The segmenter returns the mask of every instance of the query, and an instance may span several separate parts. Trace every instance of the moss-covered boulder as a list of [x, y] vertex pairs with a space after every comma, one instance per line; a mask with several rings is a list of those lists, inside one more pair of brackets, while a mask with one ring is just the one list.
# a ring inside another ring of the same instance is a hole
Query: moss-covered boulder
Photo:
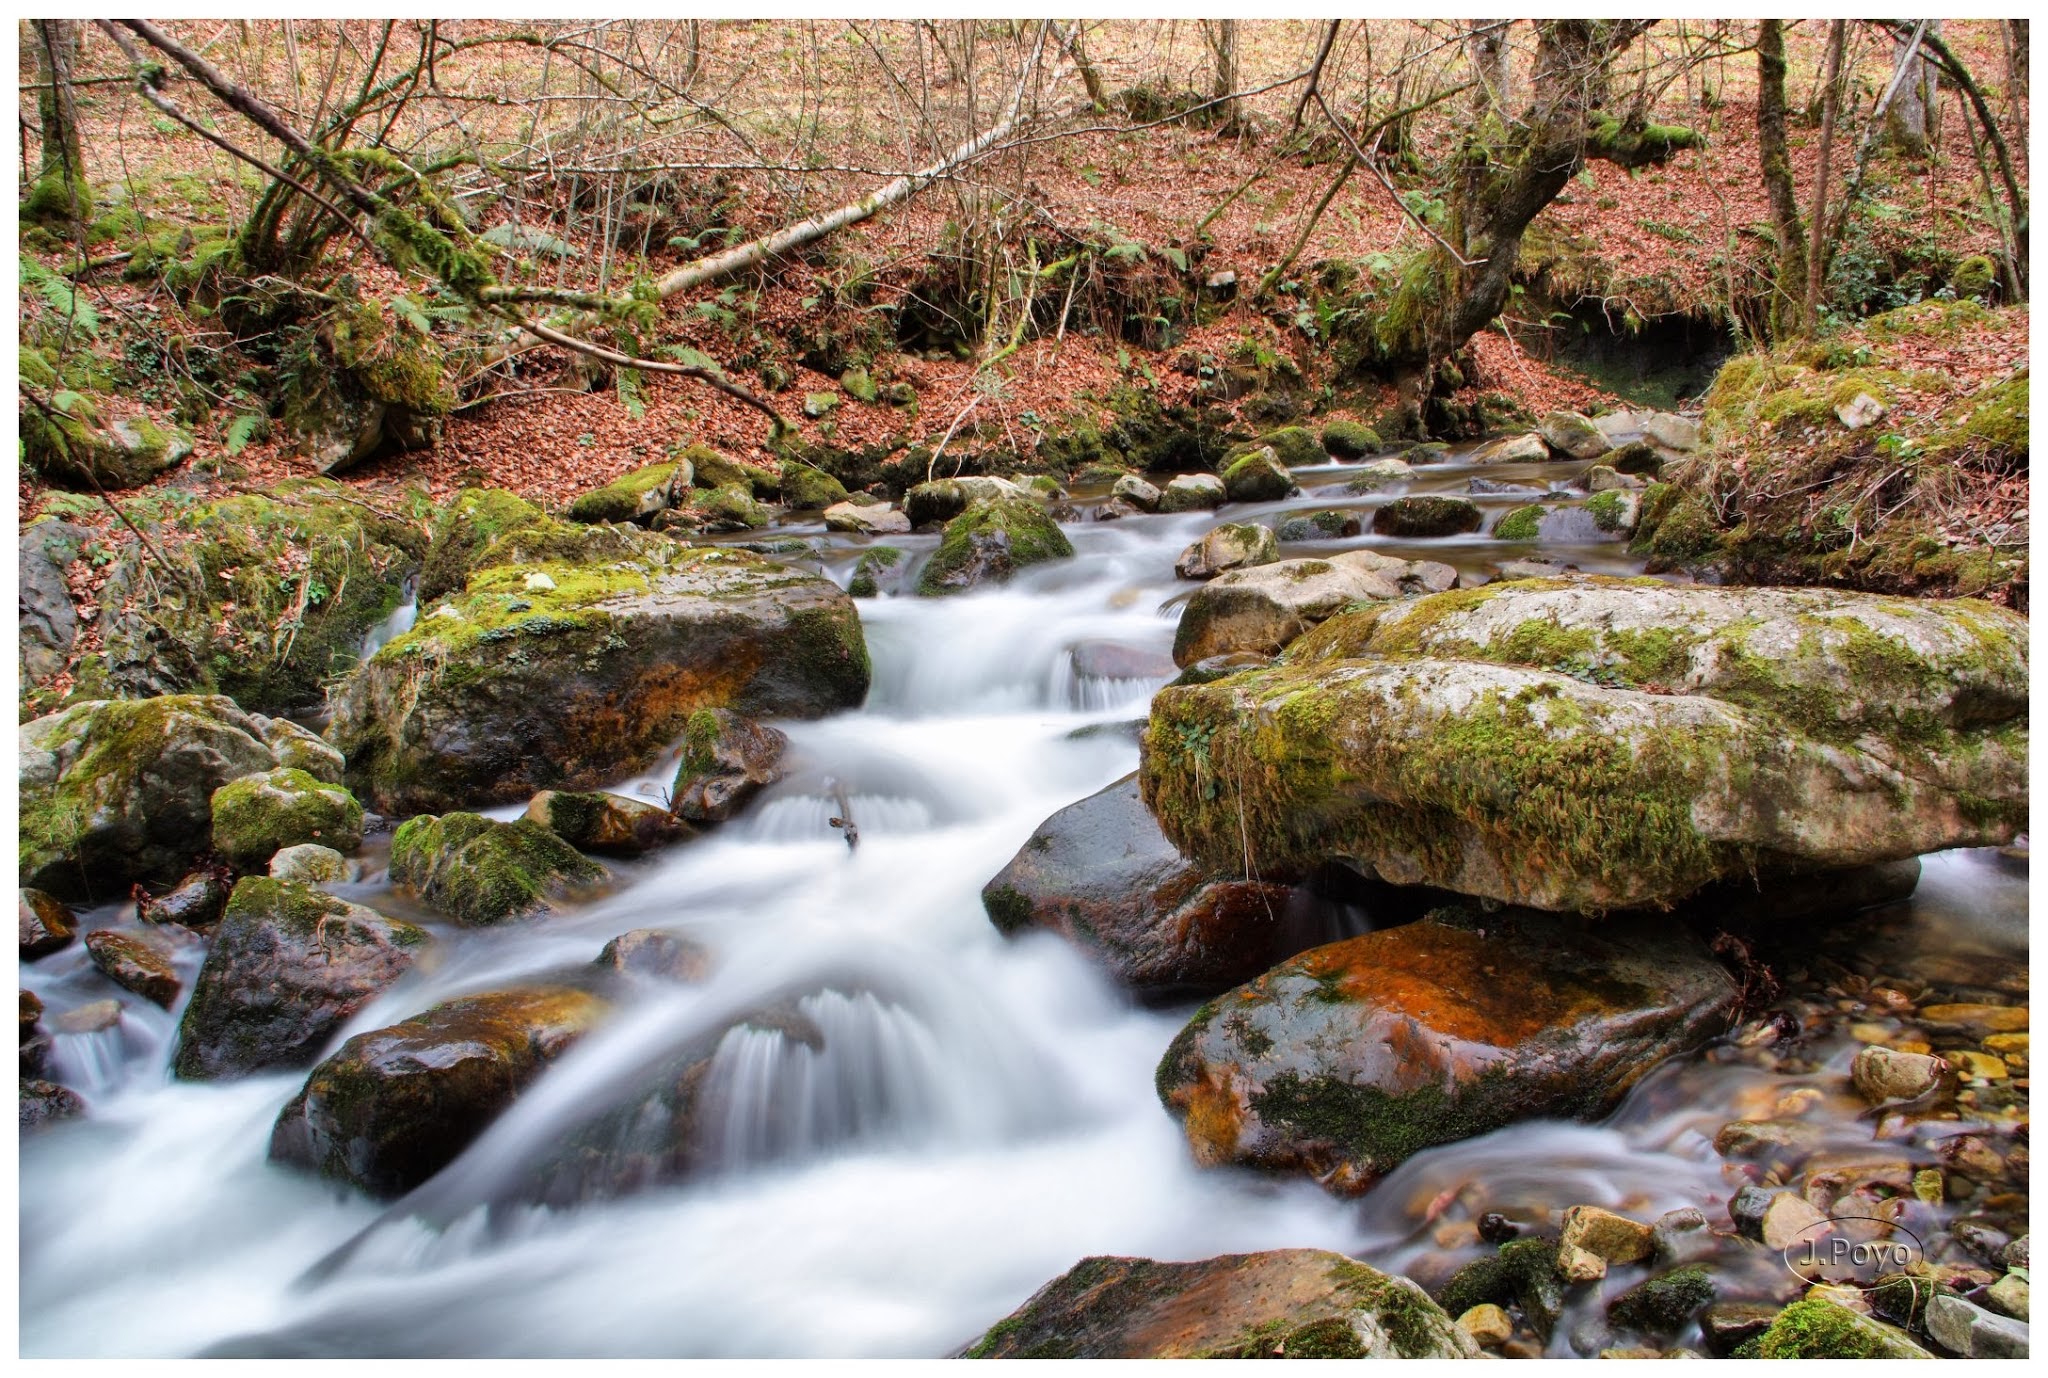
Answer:
[[1916, 1343], [1906, 1331], [1823, 1298], [1812, 1298], [1793, 1303], [1782, 1311], [1755, 1343], [1754, 1357], [1765, 1359], [1933, 1359], [1934, 1355]]
[[261, 869], [278, 850], [303, 843], [322, 843], [346, 854], [361, 844], [364, 810], [344, 786], [320, 781], [303, 770], [287, 767], [241, 777], [217, 789], [211, 797], [214, 848], [243, 871]]
[[1345, 420], [1333, 420], [1325, 426], [1322, 433], [1322, 447], [1329, 455], [1339, 459], [1357, 459], [1378, 453], [1382, 446], [1381, 438], [1376, 431], [1362, 423]]
[[1520, 463], [1543, 462], [1550, 460], [1551, 452], [1540, 433], [1530, 432], [1522, 434], [1494, 439], [1479, 446], [1467, 456], [1469, 463]]
[[251, 876], [237, 883], [181, 1019], [174, 1068], [180, 1079], [199, 1080], [238, 1076], [269, 1069], [307, 1066], [348, 1018], [407, 971], [431, 941], [424, 930], [301, 884]]
[[192, 438], [178, 427], [160, 423], [144, 413], [109, 422], [103, 419], [104, 402], [68, 390], [62, 394], [70, 407], [49, 412], [28, 403], [22, 408], [22, 445], [24, 458], [51, 482], [88, 491], [137, 489], [181, 463], [193, 450]]
[[480, 926], [552, 911], [554, 902], [606, 878], [605, 868], [583, 856], [559, 836], [525, 817], [508, 824], [460, 812], [411, 818], [393, 834], [389, 871], [391, 883], [417, 894], [423, 903], [465, 925]]
[[379, 1197], [396, 1197], [424, 1182], [455, 1158], [553, 1062], [578, 1042], [608, 1012], [606, 1001], [584, 990], [565, 986], [541, 986], [489, 993], [446, 1002], [399, 1024], [353, 1037], [311, 1072], [304, 1087], [282, 1110], [271, 1132], [270, 1159], [306, 1168]]
[[[116, 561], [101, 599], [100, 648], [91, 673], [103, 676], [111, 695], [134, 697], [176, 692], [222, 692], [252, 711], [277, 713], [319, 702], [327, 680], [356, 663], [366, 632], [399, 605], [405, 577], [426, 549], [423, 528], [364, 502], [330, 479], [287, 479], [266, 489], [172, 512], [164, 519], [156, 553], [130, 547]], [[168, 578], [158, 559], [171, 561], [178, 578]]]
[[169, 944], [161, 938], [143, 933], [101, 929], [87, 933], [84, 942], [93, 966], [116, 985], [166, 1009], [174, 1005], [183, 988]]
[[1612, 447], [1605, 434], [1586, 417], [1576, 412], [1555, 411], [1543, 416], [1537, 432], [1550, 449], [1565, 457], [1584, 460], [1595, 458], [1604, 454]]
[[25, 964], [67, 948], [76, 938], [77, 923], [74, 915], [60, 900], [39, 890], [25, 887], [19, 890], [19, 960]]
[[1778, 869], [1859, 866], [1951, 847], [2003, 844], [2027, 824], [2027, 680], [2025, 619], [1972, 600], [1922, 602], [1811, 590], [1739, 590], [1596, 578], [1498, 583], [1334, 617], [1293, 643], [1281, 665], [1211, 685], [1166, 689], [1154, 701], [1143, 772], [1145, 798], [1171, 838], [1192, 856], [1274, 871], [1342, 857], [1395, 883], [1432, 885], [1540, 908], [1598, 910], [1673, 903], [1714, 880]]
[[1156, 509], [1164, 514], [1201, 510], [1213, 510], [1222, 506], [1228, 499], [1228, 493], [1222, 479], [1214, 474], [1180, 474], [1169, 480], [1161, 491]]
[[1725, 1030], [1736, 1006], [1736, 986], [1699, 940], [1668, 925], [1590, 927], [1566, 920], [1495, 914], [1478, 930], [1425, 920], [1310, 950], [1204, 1007], [1169, 1047], [1158, 1069], [1157, 1088], [1202, 1165], [1239, 1164], [1312, 1175], [1334, 1191], [1358, 1191], [1424, 1147], [1465, 1139], [1529, 1117], [1597, 1118], [1656, 1062], [1700, 1045]]
[[1375, 533], [1405, 538], [1434, 538], [1478, 531], [1482, 521], [1480, 509], [1467, 498], [1442, 495], [1419, 495], [1396, 498], [1377, 508], [1373, 515], [1372, 528]]
[[549, 791], [538, 792], [529, 803], [524, 818], [581, 850], [630, 856], [640, 855], [689, 837], [690, 828], [667, 809], [607, 792]]
[[333, 751], [298, 725], [245, 712], [223, 696], [178, 695], [138, 700], [88, 701], [21, 726], [19, 743], [20, 883], [69, 899], [104, 899], [122, 894], [135, 882], [174, 882], [212, 843], [211, 796], [228, 781], [290, 762], [331, 779], [339, 773]]
[[780, 763], [789, 738], [779, 730], [726, 710], [699, 710], [687, 723], [683, 748], [670, 793], [671, 806], [679, 817], [701, 823], [724, 822], [763, 788], [783, 778]]
[[1363, 527], [1362, 520], [1356, 512], [1342, 509], [1330, 509], [1287, 518], [1276, 527], [1277, 538], [1284, 543], [1338, 539], [1361, 534]]
[[272, 879], [316, 885], [353, 882], [361, 878], [363, 866], [331, 847], [316, 843], [305, 843], [279, 849], [269, 860], [267, 874]]
[[1407, 561], [1360, 549], [1321, 558], [1287, 560], [1225, 572], [1195, 592], [1183, 609], [1173, 650], [1175, 663], [1183, 667], [1223, 653], [1246, 651], [1272, 655], [1318, 623], [1359, 602], [1406, 597], [1451, 588], [1458, 576], [1450, 566], [1427, 561]]
[[1540, 539], [1544, 519], [1557, 509], [1537, 502], [1513, 508], [1497, 519], [1490, 534], [1497, 540], [1524, 542]]
[[335, 690], [331, 739], [346, 752], [357, 792], [387, 813], [443, 810], [477, 803], [523, 801], [542, 789], [593, 790], [654, 761], [698, 709], [726, 707], [753, 714], [809, 718], [860, 705], [868, 689], [869, 659], [854, 603], [831, 581], [740, 550], [683, 547], [648, 535], [657, 545], [634, 558], [596, 566], [556, 563], [490, 567], [368, 660]]
[[1267, 445], [1247, 452], [1237, 457], [1226, 466], [1221, 475], [1228, 500], [1236, 502], [1265, 502], [1282, 500], [1298, 489], [1273, 446]]
[[735, 486], [751, 491], [754, 469], [701, 443], [690, 446], [678, 457], [692, 466], [693, 484], [700, 489], [713, 489]]
[[1375, 460], [1363, 466], [1346, 484], [1346, 491], [1355, 494], [1375, 492], [1398, 483], [1406, 483], [1414, 477], [1414, 471], [1409, 461], [1399, 458], [1386, 458]]
[[771, 512], [745, 488], [734, 485], [698, 493], [695, 504], [702, 516], [706, 530], [725, 532], [766, 528], [771, 522]]
[[1330, 457], [1313, 432], [1301, 426], [1288, 426], [1260, 436], [1258, 443], [1273, 450], [1280, 464], [1289, 469], [1326, 463]]
[[1279, 558], [1279, 542], [1272, 528], [1257, 523], [1233, 523], [1216, 527], [1182, 550], [1175, 564], [1177, 577], [1193, 580], [1211, 579], [1229, 570], [1271, 563]]
[[1460, 1359], [1480, 1357], [1476, 1344], [1417, 1286], [1339, 1254], [1313, 1249], [1290, 1249], [1185, 1262], [1109, 1257], [1090, 1257], [1047, 1285], [963, 1352], [966, 1358], [1239, 1358], [1415, 1358]]
[[856, 598], [872, 598], [880, 596], [885, 584], [894, 584], [907, 559], [907, 552], [898, 547], [883, 545], [871, 547], [863, 553], [857, 562], [848, 586], [849, 596]]
[[990, 921], [1008, 936], [1031, 930], [1055, 931], [1100, 964], [1121, 984], [1147, 994], [1213, 993], [1249, 979], [1291, 953], [1285, 917], [1292, 891], [1286, 883], [1248, 880], [1231, 871], [1189, 863], [1165, 837], [1140, 800], [1136, 773], [1049, 817], [981, 893]]
[[579, 496], [570, 503], [566, 513], [570, 520], [586, 523], [621, 522], [646, 523], [678, 503], [681, 494], [690, 488], [693, 471], [687, 462], [669, 462], [636, 468], [603, 486]]
[[846, 488], [838, 479], [816, 467], [796, 461], [785, 461], [781, 467], [781, 500], [788, 508], [804, 510], [821, 510], [845, 501], [848, 495]]
[[919, 483], [907, 490], [904, 497], [904, 509], [915, 529], [948, 523], [978, 502], [991, 502], [1004, 499], [1030, 499], [1034, 496], [1026, 489], [1006, 479], [980, 476], [970, 476]]
[[964, 592], [981, 585], [1005, 582], [1018, 570], [1044, 561], [1071, 557], [1074, 552], [1071, 542], [1042, 504], [1031, 498], [1006, 497], [976, 502], [947, 523], [939, 545], [922, 569], [915, 591], [921, 596], [943, 596]]

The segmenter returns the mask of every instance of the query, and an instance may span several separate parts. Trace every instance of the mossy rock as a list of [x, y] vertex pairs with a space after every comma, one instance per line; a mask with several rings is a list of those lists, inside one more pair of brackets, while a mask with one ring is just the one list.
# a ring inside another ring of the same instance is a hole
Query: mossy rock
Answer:
[[1565, 1304], [1566, 1291], [1557, 1271], [1559, 1247], [1555, 1240], [1532, 1237], [1504, 1242], [1495, 1253], [1477, 1258], [1458, 1269], [1435, 1293], [1435, 1298], [1448, 1314], [1460, 1316], [1477, 1305], [1519, 1306], [1532, 1329], [1546, 1342]]
[[781, 468], [781, 498], [785, 506], [802, 510], [820, 510], [847, 500], [848, 492], [839, 480], [817, 468], [794, 461], [785, 461]]
[[193, 450], [193, 439], [183, 430], [140, 413], [111, 423], [103, 421], [106, 403], [86, 395], [66, 391], [67, 408], [51, 411], [26, 403], [21, 414], [21, 444], [24, 459], [51, 482], [90, 491], [138, 489], [181, 463]]
[[1786, 1308], [1756, 1342], [1755, 1357], [1762, 1359], [1905, 1359], [1934, 1357], [1905, 1332], [1872, 1317], [1866, 1316], [1830, 1301], [1815, 1298], [1796, 1302]]
[[1958, 298], [1987, 298], [1995, 291], [1999, 280], [1999, 270], [1996, 261], [1985, 255], [1971, 255], [1958, 262], [1949, 279], [1949, 286]]
[[652, 762], [698, 709], [728, 707], [759, 715], [813, 717], [860, 705], [869, 684], [869, 659], [854, 603], [831, 581], [741, 550], [687, 547], [628, 528], [575, 528], [634, 537], [643, 553], [607, 563], [491, 566], [474, 574], [461, 595], [446, 599], [336, 686], [330, 736], [348, 757], [352, 787], [386, 814], [441, 811], [484, 802], [523, 802], [542, 789], [594, 790]]
[[965, 1358], [1477, 1358], [1478, 1348], [1416, 1285], [1337, 1254], [1312, 1249], [1292, 1249], [1168, 1264], [1140, 1258], [1092, 1257], [1048, 1284], [963, 1352]]
[[174, 1068], [179, 1079], [204, 1080], [310, 1065], [329, 1038], [358, 1010], [406, 972], [431, 941], [426, 931], [303, 884], [250, 876], [235, 885], [180, 1023]]
[[1322, 448], [1330, 455], [1340, 459], [1354, 459], [1375, 455], [1383, 446], [1378, 433], [1369, 426], [1349, 420], [1334, 420], [1325, 425], [1322, 434]]
[[1072, 557], [1074, 551], [1071, 542], [1042, 505], [1031, 499], [1006, 497], [977, 502], [947, 523], [938, 548], [926, 562], [915, 591], [921, 596], [943, 596], [966, 591], [984, 583], [1007, 581], [1016, 570], [1050, 560]]
[[566, 514], [570, 520], [586, 523], [617, 522], [645, 523], [676, 503], [678, 488], [688, 488], [687, 466], [671, 462], [636, 469], [572, 501]]
[[1542, 504], [1526, 504], [1503, 514], [1496, 522], [1490, 534], [1496, 539], [1521, 542], [1539, 540], [1543, 520], [1553, 509]]
[[525, 819], [556, 835], [579, 850], [636, 856], [688, 838], [693, 830], [667, 809], [609, 792], [549, 791], [536, 794], [527, 807]]
[[1663, 1338], [1675, 1338], [1683, 1331], [1695, 1315], [1713, 1302], [1715, 1295], [1711, 1272], [1702, 1264], [1691, 1264], [1648, 1279], [1609, 1302], [1606, 1313], [1611, 1324], [1643, 1334]]
[[1464, 498], [1438, 495], [1422, 495], [1397, 498], [1380, 506], [1374, 513], [1372, 528], [1375, 533], [1408, 538], [1430, 538], [1476, 532], [1482, 523], [1482, 515], [1477, 505]]
[[214, 847], [235, 866], [246, 871], [264, 867], [278, 850], [304, 843], [319, 843], [344, 853], [354, 850], [362, 841], [363, 809], [345, 787], [320, 781], [300, 769], [281, 768], [238, 778], [216, 790], [211, 799]]
[[138, 700], [84, 702], [22, 726], [19, 740], [20, 883], [64, 898], [102, 900], [123, 894], [136, 882], [175, 882], [212, 843], [211, 795], [232, 779], [278, 767], [285, 749], [304, 749], [299, 759], [332, 775], [338, 773], [331, 749], [294, 724], [250, 714], [223, 696], [177, 695]]
[[908, 555], [901, 548], [890, 546], [873, 546], [864, 551], [856, 565], [848, 589], [850, 596], [857, 598], [873, 598], [880, 596], [882, 579], [902, 567]]
[[389, 871], [392, 883], [415, 891], [424, 903], [467, 926], [481, 926], [552, 911], [555, 902], [606, 878], [606, 869], [581, 855], [561, 837], [525, 818], [504, 824], [469, 812], [411, 818], [393, 834]]
[[1290, 469], [1327, 463], [1329, 455], [1313, 433], [1303, 427], [1290, 425], [1261, 436], [1258, 443], [1273, 449], [1281, 464]]
[[1222, 479], [1228, 499], [1235, 502], [1265, 502], [1283, 500], [1297, 489], [1291, 474], [1281, 464], [1277, 451], [1267, 445], [1240, 455], [1223, 470]]
[[867, 369], [857, 367], [846, 370], [839, 379], [842, 390], [853, 400], [866, 404], [874, 404], [879, 400], [880, 390]]
[[1362, 521], [1356, 511], [1331, 509], [1288, 518], [1282, 521], [1275, 532], [1281, 542], [1291, 542], [1330, 540], [1359, 535], [1362, 530]]
[[694, 486], [705, 489], [717, 489], [736, 485], [751, 490], [754, 472], [752, 468], [699, 443], [687, 447], [679, 457], [692, 465]]
[[771, 513], [755, 499], [750, 491], [737, 485], [731, 485], [700, 493], [694, 504], [703, 514], [712, 530], [762, 529], [769, 525]]

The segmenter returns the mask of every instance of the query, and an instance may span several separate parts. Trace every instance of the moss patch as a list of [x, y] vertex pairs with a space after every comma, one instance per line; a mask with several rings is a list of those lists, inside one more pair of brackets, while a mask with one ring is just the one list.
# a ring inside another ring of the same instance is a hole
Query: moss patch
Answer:
[[525, 819], [503, 824], [469, 812], [412, 818], [394, 833], [390, 863], [391, 882], [415, 889], [423, 901], [465, 925], [487, 925], [545, 910], [572, 887], [604, 879], [604, 868], [586, 858], [552, 832]]

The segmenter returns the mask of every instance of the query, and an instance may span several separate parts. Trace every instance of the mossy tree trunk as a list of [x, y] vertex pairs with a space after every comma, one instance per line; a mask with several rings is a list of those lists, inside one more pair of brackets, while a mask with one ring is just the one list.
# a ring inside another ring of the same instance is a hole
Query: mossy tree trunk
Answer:
[[37, 19], [33, 21], [37, 64], [43, 87], [38, 91], [41, 143], [39, 175], [22, 210], [27, 218], [39, 222], [81, 226], [91, 211], [91, 197], [85, 174], [72, 73], [82, 32], [82, 21], [74, 19]]
[[[1886, 112], [1887, 133], [1895, 147], [1911, 158], [1927, 158], [1935, 146], [1938, 128], [1939, 82], [1937, 68], [1919, 53], [1902, 53], [1901, 60], [1907, 64], [1906, 75]], [[1926, 32], [1939, 39], [1940, 19], [1929, 19]], [[1897, 40], [1902, 50], [1913, 39], [1901, 38]]]
[[1760, 162], [1772, 216], [1773, 230], [1778, 246], [1777, 265], [1769, 319], [1772, 335], [1779, 338], [1797, 331], [1801, 326], [1803, 296], [1807, 277], [1805, 235], [1799, 211], [1786, 134], [1786, 65], [1782, 19], [1759, 20], [1757, 47], [1760, 82], [1757, 121]]

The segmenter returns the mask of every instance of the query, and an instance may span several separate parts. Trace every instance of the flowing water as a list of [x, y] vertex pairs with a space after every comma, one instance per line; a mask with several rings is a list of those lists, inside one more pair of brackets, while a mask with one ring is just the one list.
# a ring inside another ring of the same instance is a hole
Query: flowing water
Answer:
[[[605, 896], [543, 922], [470, 932], [438, 924], [435, 955], [357, 1015], [340, 1037], [386, 1025], [455, 995], [548, 977], [630, 928], [675, 928], [709, 948], [712, 973], [699, 986], [649, 989], [555, 1066], [461, 1158], [390, 1208], [265, 1162], [270, 1125], [304, 1074], [195, 1086], [169, 1078], [173, 1016], [131, 1001], [114, 1024], [57, 1036], [55, 1073], [89, 1100], [91, 1117], [22, 1141], [21, 1346], [26, 1355], [936, 1355], [954, 1351], [1086, 1254], [1182, 1259], [1285, 1246], [1329, 1247], [1423, 1276], [1477, 1252], [1468, 1224], [1483, 1209], [1530, 1219], [1581, 1200], [1647, 1211], [1727, 1199], [1711, 1134], [1766, 1074], [1704, 1058], [1661, 1069], [1604, 1125], [1529, 1124], [1420, 1155], [1360, 1201], [1338, 1201], [1309, 1184], [1195, 1169], [1152, 1088], [1153, 1068], [1190, 1008], [1139, 1008], [1056, 938], [1002, 939], [984, 916], [978, 893], [1044, 818], [1135, 768], [1134, 722], [1168, 673], [1135, 674], [1166, 657], [1182, 597], [1173, 556], [1218, 518], [1200, 513], [1070, 525], [1077, 558], [1024, 572], [1007, 587], [945, 601], [892, 597], [862, 603], [875, 684], [860, 713], [790, 724], [789, 776], [716, 833], [641, 862], [619, 864]], [[551, 1150], [632, 1098], [649, 1070], [688, 1046], [711, 1047], [701, 1159], [688, 1179], [625, 1193], [566, 1178]], [[1936, 861], [1902, 928], [1944, 943], [1958, 924], [1996, 961], [2024, 948], [2024, 880], [1962, 855]], [[1472, 582], [1524, 550], [1476, 536], [1400, 544], [1368, 536], [1288, 549], [1288, 556], [1359, 545], [1455, 562]], [[113, 993], [76, 946], [23, 972], [55, 1018]], [[1402, 490], [1349, 499], [1337, 466], [1299, 472], [1305, 496], [1225, 514], [1245, 521], [1332, 506], [1369, 507]], [[1634, 570], [1618, 543], [1543, 551], [1602, 573]], [[1461, 491], [1475, 470], [1454, 462], [1425, 469], [1407, 491]], [[818, 536], [820, 565], [844, 583], [863, 542]], [[374, 856], [370, 882], [336, 891], [429, 922], [383, 886]], [[1575, 472], [1555, 466], [1492, 466], [1486, 478], [1542, 484]], [[658, 796], [674, 758], [615, 788]], [[132, 920], [132, 905], [82, 916], [89, 927]], [[1109, 673], [1077, 646], [1125, 647]], [[854, 849], [827, 822], [849, 810], [860, 828]], [[1480, 499], [1497, 512], [1527, 497]]]

